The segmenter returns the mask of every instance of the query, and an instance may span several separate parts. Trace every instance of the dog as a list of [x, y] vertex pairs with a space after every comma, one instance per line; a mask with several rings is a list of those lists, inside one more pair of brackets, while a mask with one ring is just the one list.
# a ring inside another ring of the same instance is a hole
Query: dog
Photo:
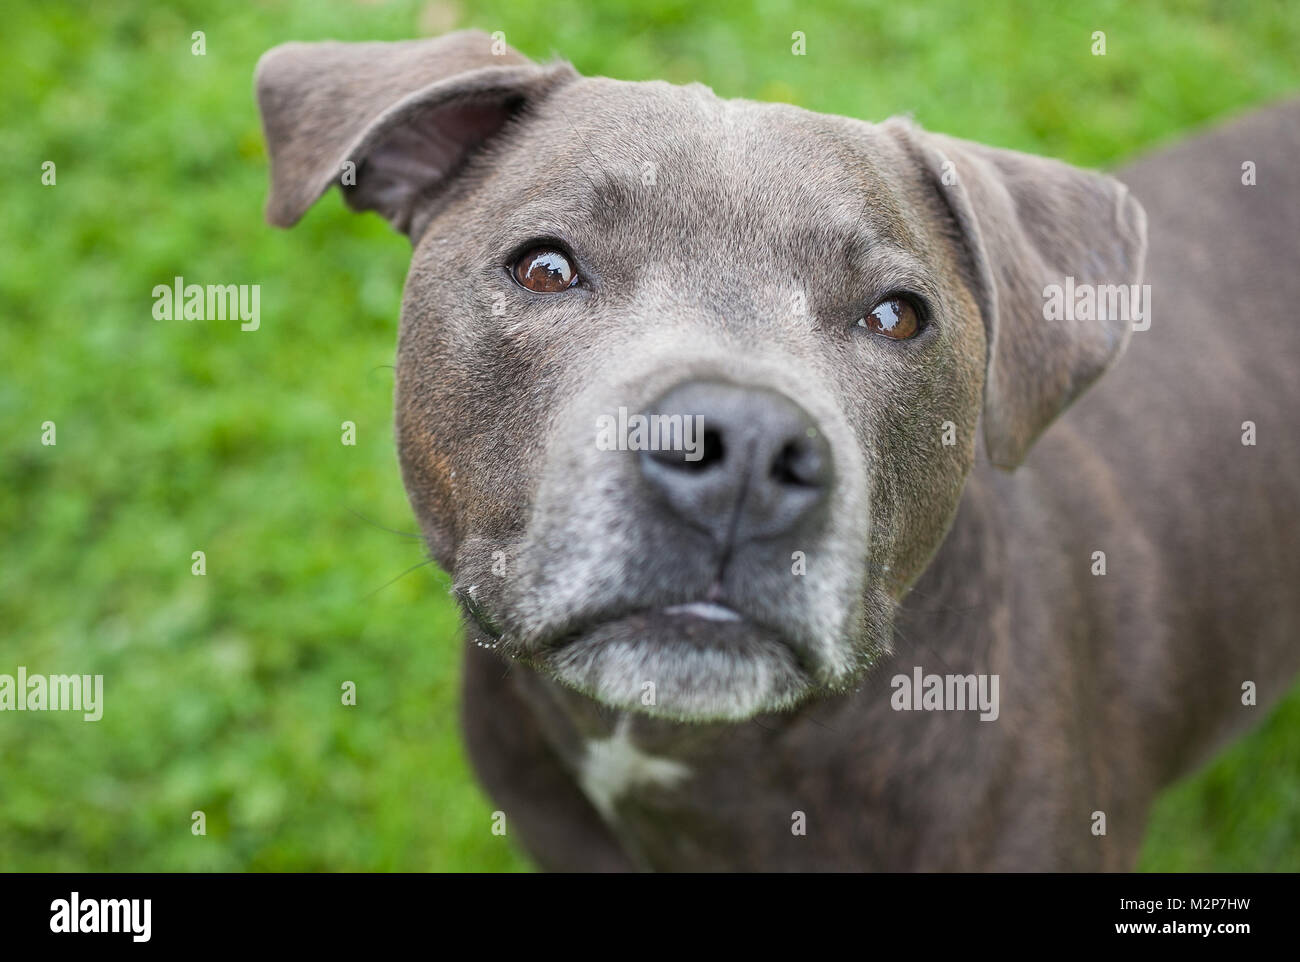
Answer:
[[581, 77], [567, 62], [538, 64], [481, 32], [406, 42], [286, 44], [262, 56], [254, 82], [270, 158], [269, 222], [290, 227], [333, 184], [353, 209], [377, 211], [414, 245], [397, 343], [395, 421], [404, 485], [432, 557], [450, 574], [466, 623], [462, 724], [474, 767], [513, 835], [542, 868], [558, 870], [1124, 870], [1133, 869], [1155, 794], [1261, 718], [1300, 666], [1300, 445], [1295, 304], [1300, 303], [1300, 105], [1284, 103], [1142, 161], [1118, 178], [926, 131], [906, 118], [873, 124], [780, 105], [719, 99], [707, 87]]

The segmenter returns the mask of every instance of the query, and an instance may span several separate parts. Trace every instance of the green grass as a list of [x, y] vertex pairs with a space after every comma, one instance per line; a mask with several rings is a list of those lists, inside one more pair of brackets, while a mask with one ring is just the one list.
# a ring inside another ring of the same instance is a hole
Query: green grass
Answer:
[[[361, 520], [412, 531], [391, 442], [391, 357], [408, 245], [375, 216], [354, 217], [332, 193], [289, 235], [264, 226], [265, 155], [250, 89], [254, 61], [270, 45], [292, 39], [399, 39], [466, 26], [503, 31], [516, 47], [538, 58], [560, 53], [589, 74], [706, 82], [723, 95], [770, 99], [872, 119], [907, 111], [933, 129], [1094, 165], [1114, 164], [1146, 147], [1300, 87], [1300, 19], [1286, 2], [1060, 3], [810, 3], [702, 4], [685, 0], [496, 0], [483, 4], [274, 2], [223, 5], [40, 2], [7, 9], [0, 39], [0, 148], [5, 228], [0, 239], [0, 671], [103, 673], [108, 709], [98, 724], [55, 713], [0, 715], [0, 868], [24, 870], [522, 870], [527, 864], [508, 839], [491, 834], [491, 808], [470, 777], [457, 730], [458, 634], [446, 577], [429, 566], [385, 584], [422, 558], [418, 544]], [[1142, 865], [1155, 869], [1300, 869], [1300, 697], [1294, 694], [1261, 730], [1161, 801]], [[234, 323], [153, 321], [151, 289], [178, 274], [198, 282], [262, 284], [262, 330], [247, 335]], [[1107, 56], [1090, 55], [1092, 30], [1107, 31]], [[344, 680], [358, 684], [357, 707], [339, 704]], [[192, 551], [207, 552], [207, 576], [191, 575]], [[57, 186], [40, 185], [41, 163], [57, 163]], [[190, 834], [193, 810], [207, 813], [207, 836]], [[339, 443], [343, 420], [357, 424], [357, 446]], [[43, 421], [57, 423], [57, 446], [39, 443]], [[807, 34], [807, 56], [789, 54], [794, 30]], [[190, 54], [192, 31], [206, 32], [206, 57]]]

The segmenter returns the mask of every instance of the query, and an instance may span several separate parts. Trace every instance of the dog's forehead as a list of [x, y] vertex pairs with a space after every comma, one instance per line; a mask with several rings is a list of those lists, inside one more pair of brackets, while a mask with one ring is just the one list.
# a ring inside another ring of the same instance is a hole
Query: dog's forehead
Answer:
[[533, 196], [545, 197], [547, 184], [596, 217], [626, 224], [645, 217], [650, 228], [669, 210], [673, 223], [661, 223], [663, 229], [715, 227], [720, 234], [736, 229], [780, 231], [816, 225], [830, 242], [863, 236], [864, 232], [885, 236], [906, 248], [912, 238], [899, 167], [904, 158], [877, 126], [853, 119], [815, 113], [789, 105], [719, 98], [706, 86], [582, 78], [556, 91], [535, 109], [520, 144], [537, 185]]

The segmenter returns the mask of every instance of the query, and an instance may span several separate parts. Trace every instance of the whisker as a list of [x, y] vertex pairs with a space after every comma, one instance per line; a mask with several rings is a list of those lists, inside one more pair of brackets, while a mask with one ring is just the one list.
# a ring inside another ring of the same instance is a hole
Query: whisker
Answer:
[[895, 636], [907, 644], [910, 651], [914, 654], [920, 649], [924, 649], [937, 661], [946, 673], [950, 673], [951, 670], [946, 662], [934, 649], [930, 644], [922, 641], [921, 642], [915, 641], [906, 635], [895, 624], [894, 629]]
[[415, 533], [410, 533], [401, 531], [387, 527], [360, 513], [350, 508], [345, 509], [358, 518], [377, 528], [402, 537], [419, 541], [422, 540], [422, 535]]
[[428, 558], [427, 559], [405, 570], [389, 581], [364, 596], [368, 599], [372, 597], [380, 591], [389, 586], [414, 571], [420, 568], [434, 563], [436, 559]]

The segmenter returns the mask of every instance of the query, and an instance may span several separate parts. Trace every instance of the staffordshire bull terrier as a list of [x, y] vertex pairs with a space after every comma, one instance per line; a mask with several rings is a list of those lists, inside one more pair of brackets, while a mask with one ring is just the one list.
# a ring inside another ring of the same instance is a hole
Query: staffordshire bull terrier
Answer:
[[1299, 667], [1300, 432], [1296, 432], [1300, 206], [1300, 106], [1282, 105], [1136, 164], [1119, 180], [1050, 160], [934, 134], [903, 118], [873, 124], [780, 105], [718, 99], [707, 87], [581, 77], [568, 63], [537, 64], [482, 33], [408, 42], [287, 44], [264, 55], [255, 79], [270, 159], [269, 222], [290, 227], [333, 184], [353, 209], [378, 211], [414, 245], [396, 353], [396, 427], [404, 484], [433, 558], [450, 573], [466, 620], [463, 723], [474, 765], [514, 835], [541, 866], [554, 869], [1131, 870], [1156, 792], [1261, 718]]

